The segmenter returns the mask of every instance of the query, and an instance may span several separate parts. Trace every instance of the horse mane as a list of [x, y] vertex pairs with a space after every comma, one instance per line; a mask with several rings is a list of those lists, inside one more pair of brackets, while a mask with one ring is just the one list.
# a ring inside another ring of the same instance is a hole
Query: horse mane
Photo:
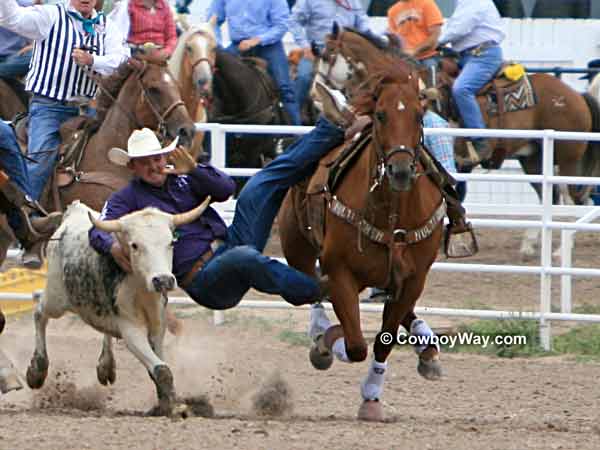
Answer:
[[351, 27], [345, 27], [344, 30], [345, 31], [355, 34], [366, 40], [382, 52], [391, 56], [398, 57], [405, 59], [412, 59], [403, 51], [401, 46], [397, 45], [398, 40], [392, 37], [387, 40], [371, 32], [367, 33], [363, 32]]
[[127, 60], [120, 64], [118, 68], [110, 75], [102, 78], [102, 88], [98, 90], [97, 101], [97, 118], [101, 123], [105, 118], [106, 114], [113, 103], [113, 99], [117, 97], [125, 81], [135, 69], [133, 65]]
[[188, 38], [199, 32], [205, 32], [210, 34], [214, 39], [214, 29], [210, 23], [203, 23], [199, 24], [196, 24], [192, 26], [181, 35], [178, 39], [176, 47], [168, 62], [168, 66], [171, 73], [176, 79], [179, 79], [180, 72], [186, 45]]

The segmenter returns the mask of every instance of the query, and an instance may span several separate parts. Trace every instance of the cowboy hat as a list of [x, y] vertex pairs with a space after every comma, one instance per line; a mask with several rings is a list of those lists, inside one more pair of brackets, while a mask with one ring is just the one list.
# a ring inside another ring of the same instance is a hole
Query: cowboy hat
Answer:
[[126, 166], [132, 158], [137, 158], [158, 155], [170, 152], [175, 149], [179, 139], [177, 136], [167, 147], [162, 147], [160, 142], [153, 131], [147, 128], [139, 130], [134, 130], [128, 140], [127, 147], [127, 151], [115, 147], [110, 149], [108, 153], [108, 159], [114, 164], [122, 166]]

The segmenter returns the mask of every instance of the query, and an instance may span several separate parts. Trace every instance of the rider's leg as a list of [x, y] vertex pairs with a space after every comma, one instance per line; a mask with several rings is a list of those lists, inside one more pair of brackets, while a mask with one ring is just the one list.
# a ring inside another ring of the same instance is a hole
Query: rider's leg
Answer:
[[[462, 68], [461, 72], [455, 81], [452, 89], [453, 97], [460, 112], [463, 124], [465, 128], [469, 128], [482, 129], [486, 128], [481, 111], [476, 99], [477, 92], [493, 77], [500, 67], [502, 63], [502, 49], [498, 46], [493, 46], [483, 50], [479, 55], [473, 55], [468, 53], [461, 58], [460, 64]], [[487, 159], [491, 156], [492, 150], [486, 140], [482, 138], [475, 138], [471, 140], [481, 160]]]
[[281, 99], [293, 125], [301, 125], [300, 107], [296, 99], [296, 94], [290, 78], [288, 61], [281, 41], [270, 45], [258, 46], [253, 49], [255, 54], [268, 62], [268, 71], [278, 85], [280, 91]]
[[297, 68], [296, 78], [294, 82], [294, 86], [297, 102], [300, 108], [301, 108], [308, 96], [313, 79], [313, 61], [303, 57], [299, 62]]
[[45, 186], [53, 171], [56, 161], [59, 146], [61, 141], [59, 133], [60, 126], [69, 119], [80, 114], [78, 108], [64, 106], [57, 102], [51, 100], [33, 98], [30, 108], [28, 156], [37, 162], [28, 162], [27, 165], [31, 182], [31, 195], [34, 200], [39, 200]]
[[344, 130], [321, 117], [313, 130], [300, 138], [287, 149], [285, 153], [279, 156], [251, 178], [240, 193], [236, 206], [235, 216], [229, 230], [230, 244], [235, 245], [251, 245], [260, 251], [264, 249], [269, 236], [272, 224], [288, 189], [312, 173], [316, 164], [322, 156], [343, 142]]

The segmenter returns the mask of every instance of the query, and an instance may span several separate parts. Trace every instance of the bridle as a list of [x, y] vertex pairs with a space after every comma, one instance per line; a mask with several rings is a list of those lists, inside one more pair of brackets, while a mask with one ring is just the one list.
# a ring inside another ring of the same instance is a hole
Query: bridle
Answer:
[[[190, 63], [192, 72], [199, 64], [205, 62], [208, 64], [210, 73], [214, 75], [217, 70], [215, 66], [214, 57], [212, 62], [208, 56], [206, 57], [200, 57]], [[200, 103], [206, 108], [210, 106], [211, 100], [211, 96], [208, 92], [200, 94]], [[196, 35], [200, 35], [207, 39], [213, 39], [207, 31], [202, 30], [198, 30], [188, 36], [188, 39]]]

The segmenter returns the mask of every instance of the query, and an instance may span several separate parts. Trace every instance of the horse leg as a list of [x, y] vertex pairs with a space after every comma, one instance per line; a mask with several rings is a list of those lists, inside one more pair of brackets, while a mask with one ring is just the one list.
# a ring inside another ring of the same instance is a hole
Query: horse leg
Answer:
[[[402, 287], [401, 292], [397, 293], [394, 302], [388, 302], [384, 306], [382, 325], [381, 331], [377, 334], [374, 345], [374, 357], [369, 367], [368, 374], [361, 384], [361, 393], [363, 400], [358, 412], [358, 419], [369, 421], [383, 421], [383, 409], [380, 402], [387, 368], [387, 359], [397, 339], [398, 328], [412, 312], [417, 300], [423, 291], [427, 270], [423, 273], [405, 280]], [[413, 321], [411, 325], [411, 332], [414, 324], [419, 321]]]
[[[412, 346], [419, 359], [417, 369], [418, 373], [427, 380], [437, 380], [441, 378], [442, 374], [442, 369], [439, 360], [439, 346], [431, 344], [427, 345], [416, 343]], [[410, 311], [402, 321], [402, 325], [411, 336], [435, 336], [435, 334], [424, 319], [418, 319], [414, 311]]]
[[335, 325], [328, 328], [323, 335], [323, 345], [341, 361], [346, 362], [360, 362], [365, 360], [368, 352], [367, 345], [360, 326], [360, 312], [358, 295], [359, 291], [350, 273], [345, 269], [336, 268], [336, 272], [329, 274], [331, 282], [331, 301], [336, 315], [340, 321], [340, 325]]
[[102, 349], [96, 369], [97, 371], [97, 380], [103, 385], [114, 384], [116, 380], [116, 365], [114, 357], [111, 336], [105, 334], [104, 336]]

